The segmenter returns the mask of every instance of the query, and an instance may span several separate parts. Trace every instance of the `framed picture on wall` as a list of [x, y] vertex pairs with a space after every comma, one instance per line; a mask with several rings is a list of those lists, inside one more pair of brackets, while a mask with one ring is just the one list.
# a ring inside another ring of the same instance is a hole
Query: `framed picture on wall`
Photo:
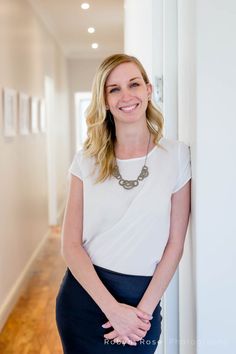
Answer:
[[4, 125], [3, 129], [3, 133], [5, 137], [12, 137], [16, 136], [17, 130], [17, 93], [16, 91], [12, 89], [4, 88], [3, 91], [3, 125]]
[[22, 135], [28, 135], [30, 130], [30, 100], [28, 95], [23, 93], [20, 93], [19, 96], [19, 133]]
[[45, 100], [43, 99], [41, 99], [39, 105], [39, 126], [40, 132], [45, 133], [46, 131], [46, 113]]
[[31, 100], [31, 129], [32, 133], [33, 133], [37, 134], [39, 131], [39, 102], [38, 98], [34, 97], [32, 97]]

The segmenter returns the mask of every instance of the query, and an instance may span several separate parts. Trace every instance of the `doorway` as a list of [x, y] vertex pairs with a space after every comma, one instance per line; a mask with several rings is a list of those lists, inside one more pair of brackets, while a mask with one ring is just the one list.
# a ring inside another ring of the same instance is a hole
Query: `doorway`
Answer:
[[74, 98], [75, 96], [75, 120], [76, 140], [76, 150], [79, 150], [82, 146], [87, 136], [86, 114], [86, 111], [91, 100], [91, 92], [76, 92]]

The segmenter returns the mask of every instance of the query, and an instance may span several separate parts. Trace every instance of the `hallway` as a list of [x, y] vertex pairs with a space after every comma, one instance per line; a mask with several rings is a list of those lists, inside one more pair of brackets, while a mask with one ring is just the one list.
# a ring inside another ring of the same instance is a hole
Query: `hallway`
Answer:
[[35, 263], [27, 286], [16, 305], [13, 311], [9, 317], [0, 335], [0, 354], [62, 354], [61, 344], [56, 327], [54, 310], [55, 308], [55, 298], [65, 269], [65, 265], [60, 254], [60, 229], [57, 227], [53, 227], [47, 241], [42, 250]]
[[78, 0], [0, 0], [0, 171], [0, 354], [63, 354], [55, 322], [55, 298], [65, 267], [60, 251], [60, 228], [68, 187], [68, 170], [75, 152], [81, 144], [82, 128], [85, 122], [82, 118], [83, 98], [75, 102], [75, 94], [90, 95], [94, 74], [102, 59], [111, 54], [122, 52], [136, 56], [147, 70], [153, 89], [153, 102], [162, 110], [165, 122], [164, 137], [185, 142], [191, 149], [192, 182], [191, 217], [186, 239], [184, 254], [175, 275], [163, 297], [163, 337], [157, 354], [235, 354], [236, 298], [235, 264], [236, 234], [235, 211], [236, 189], [236, 165], [235, 161], [236, 143], [235, 87], [236, 77], [236, 0], [90, 0], [86, 10]]

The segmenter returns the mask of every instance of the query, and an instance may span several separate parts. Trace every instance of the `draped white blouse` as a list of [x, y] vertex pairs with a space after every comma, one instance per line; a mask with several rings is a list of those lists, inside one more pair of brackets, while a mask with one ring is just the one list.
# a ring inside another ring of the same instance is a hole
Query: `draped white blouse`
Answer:
[[[120, 273], [136, 275], [152, 275], [163, 254], [169, 236], [171, 203], [171, 195], [183, 187], [191, 177], [190, 148], [185, 143], [162, 137], [159, 143], [163, 148], [155, 146], [148, 154], [146, 164], [149, 170], [149, 176], [139, 183], [137, 187], [127, 190], [120, 186], [117, 179], [113, 177], [101, 183], [94, 184], [98, 171], [92, 174], [95, 165], [94, 159], [85, 157], [82, 149], [77, 152], [70, 167], [69, 172], [83, 181], [83, 245], [94, 264]], [[124, 179], [136, 179], [140, 172], [146, 156], [137, 158], [125, 159], [116, 159], [121, 174]]]

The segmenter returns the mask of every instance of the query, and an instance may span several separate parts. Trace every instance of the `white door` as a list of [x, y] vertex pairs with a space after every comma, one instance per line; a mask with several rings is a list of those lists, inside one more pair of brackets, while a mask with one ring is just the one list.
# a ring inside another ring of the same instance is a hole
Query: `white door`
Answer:
[[47, 151], [47, 160], [48, 182], [48, 215], [49, 225], [57, 225], [57, 205], [56, 170], [55, 165], [56, 161], [55, 156], [55, 138], [54, 134], [55, 120], [55, 108], [54, 104], [55, 98], [54, 82], [49, 76], [45, 76], [44, 82], [45, 98], [46, 120], [46, 129]]

